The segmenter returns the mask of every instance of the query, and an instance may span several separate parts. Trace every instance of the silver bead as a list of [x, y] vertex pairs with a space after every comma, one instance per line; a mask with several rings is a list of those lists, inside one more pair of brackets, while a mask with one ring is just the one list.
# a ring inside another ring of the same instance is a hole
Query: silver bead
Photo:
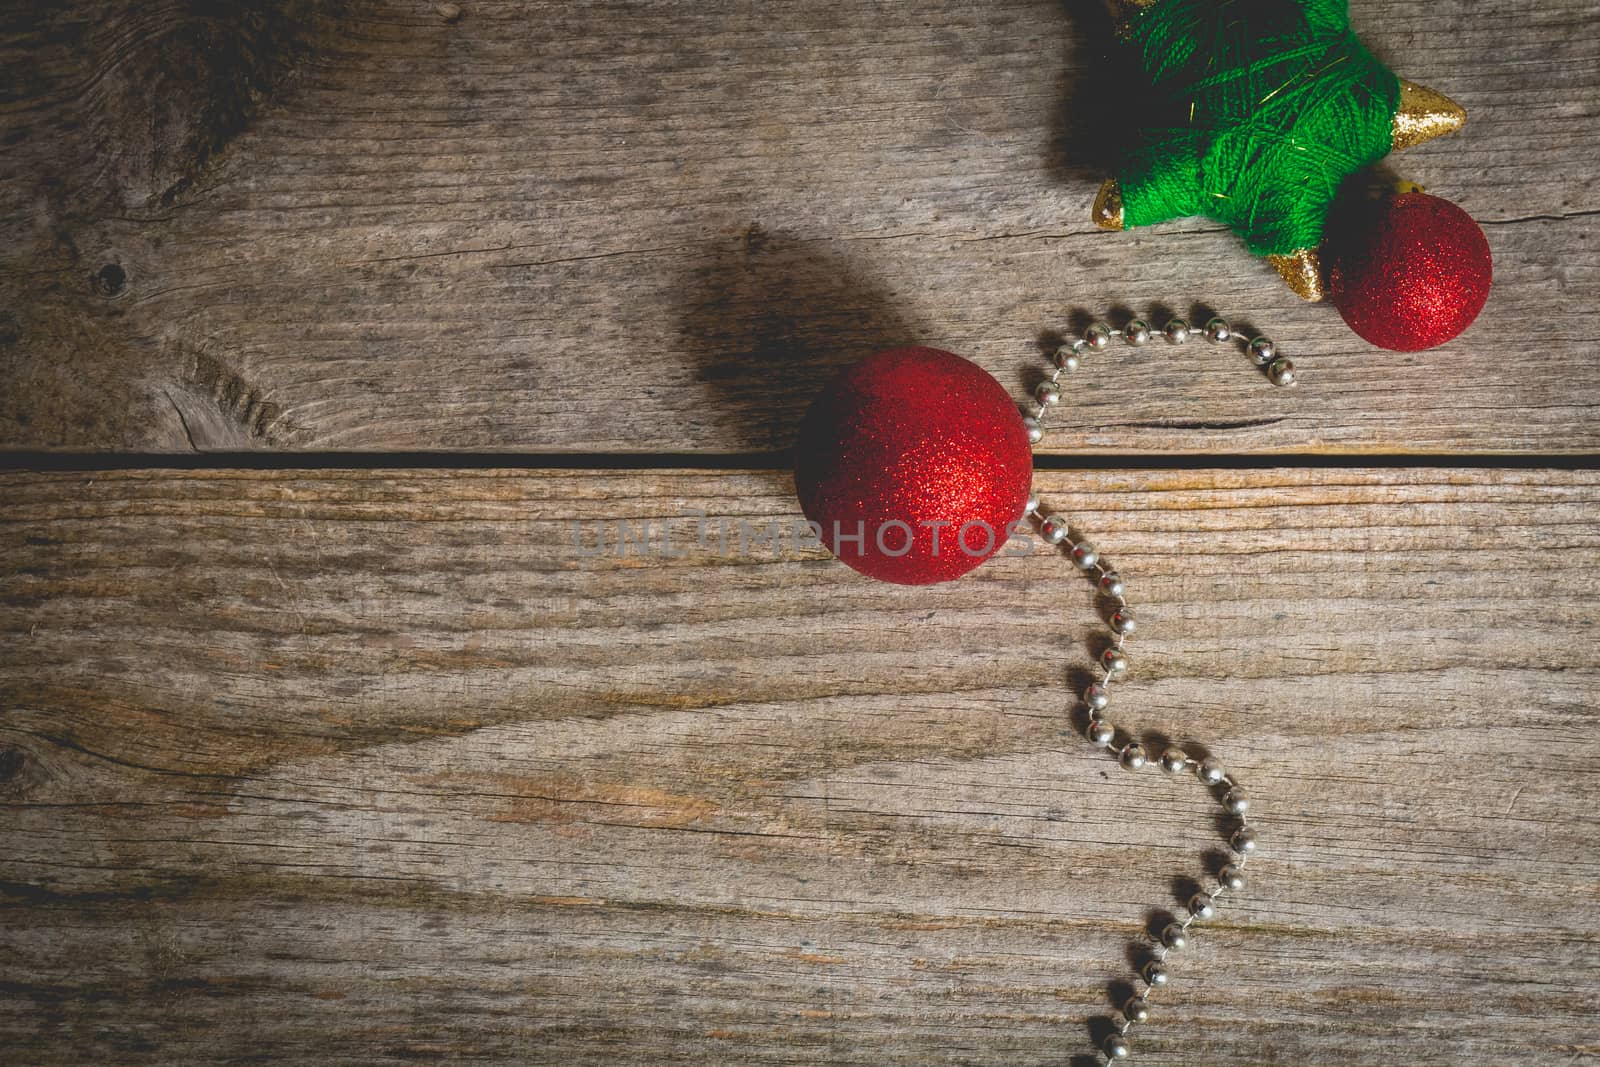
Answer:
[[1088, 685], [1083, 694], [1085, 702], [1089, 708], [1095, 711], [1101, 711], [1109, 705], [1109, 690], [1099, 683]]
[[1093, 567], [1099, 559], [1096, 547], [1091, 542], [1083, 541], [1074, 545], [1071, 554], [1074, 564], [1082, 570], [1087, 570]]
[[1169, 923], [1161, 932], [1161, 943], [1171, 950], [1182, 950], [1188, 945], [1187, 931], [1180, 923]]
[[1035, 397], [1041, 405], [1050, 406], [1058, 404], [1061, 398], [1061, 388], [1053, 381], [1046, 380], [1040, 382], [1035, 389]]
[[1110, 621], [1110, 625], [1113, 631], [1119, 634], [1126, 635], [1135, 632], [1137, 624], [1131, 609], [1126, 607], [1122, 607], [1112, 614]]
[[1240, 890], [1244, 887], [1245, 881], [1242, 869], [1231, 863], [1223, 866], [1219, 872], [1218, 877], [1219, 884], [1234, 892]]
[[1205, 759], [1198, 764], [1197, 773], [1200, 780], [1207, 785], [1216, 785], [1222, 782], [1226, 776], [1225, 771], [1219, 763], [1212, 759]]
[[1022, 419], [1030, 444], [1037, 444], [1042, 439], [1043, 433], [1042, 427], [1038, 420], [1031, 416], [1026, 416]]
[[1276, 346], [1271, 340], [1263, 336], [1259, 336], [1249, 341], [1248, 350], [1254, 362], [1259, 366], [1265, 366], [1271, 363], [1276, 356]]
[[1085, 330], [1084, 341], [1089, 347], [1095, 350], [1103, 350], [1110, 344], [1112, 332], [1109, 326], [1102, 322], [1095, 322]]
[[1145, 998], [1138, 996], [1133, 996], [1122, 1007], [1123, 1016], [1131, 1022], [1140, 1023], [1148, 1021], [1150, 1017], [1150, 1004]]
[[1025, 514], [1029, 514], [1037, 512], [1041, 503], [1039, 496], [1035, 495], [1030, 495], [1027, 500], [1025, 510]]
[[1128, 743], [1122, 750], [1120, 755], [1122, 763], [1129, 769], [1134, 770], [1142, 769], [1147, 761], [1147, 752], [1140, 743]]
[[1174, 318], [1167, 323], [1163, 332], [1168, 341], [1173, 344], [1181, 344], [1188, 340], [1191, 330], [1189, 323], [1181, 318]]
[[1119, 1034], [1111, 1034], [1105, 1038], [1102, 1048], [1108, 1060], [1126, 1059], [1130, 1054], [1130, 1046], [1126, 1038]]
[[1112, 743], [1115, 733], [1114, 729], [1109, 723], [1099, 719], [1092, 719], [1089, 724], [1086, 733], [1088, 740], [1097, 747], [1109, 747]]
[[1157, 960], [1151, 960], [1145, 964], [1142, 970], [1142, 976], [1147, 984], [1152, 987], [1157, 988], [1167, 986], [1170, 980], [1170, 975], [1165, 965]]
[[1255, 832], [1251, 827], [1242, 826], [1235, 831], [1230, 840], [1230, 844], [1233, 850], [1241, 854], [1248, 854], [1254, 852], [1257, 846], [1257, 840]]
[[1235, 815], [1243, 815], [1249, 808], [1249, 800], [1247, 794], [1241, 789], [1236, 787], [1228, 790], [1223, 799], [1223, 805], [1228, 812]]
[[1045, 541], [1051, 544], [1060, 544], [1066, 537], [1069, 531], [1068, 519], [1064, 516], [1059, 514], [1052, 514], [1043, 520], [1040, 529], [1041, 535]]
[[1187, 754], [1183, 750], [1176, 748], [1167, 748], [1160, 758], [1160, 765], [1164, 771], [1174, 774], [1182, 772], [1188, 764]]
[[1205, 336], [1214, 343], [1225, 343], [1233, 336], [1230, 325], [1225, 320], [1218, 317], [1208, 321], [1205, 328]]
[[1105, 650], [1100, 657], [1100, 661], [1108, 676], [1119, 676], [1127, 670], [1128, 662], [1125, 653], [1113, 646]]
[[1126, 589], [1118, 571], [1112, 570], [1103, 573], [1099, 579], [1099, 587], [1106, 595], [1114, 597], [1121, 597]]
[[1057, 348], [1054, 355], [1054, 361], [1057, 366], [1068, 371], [1075, 371], [1081, 365], [1076, 348], [1068, 345], [1064, 345]]
[[1279, 357], [1274, 359], [1268, 368], [1268, 376], [1274, 385], [1287, 387], [1296, 383], [1294, 364], [1286, 357]]
[[1124, 329], [1124, 336], [1127, 343], [1132, 346], [1139, 347], [1146, 345], [1151, 339], [1151, 328], [1144, 320], [1134, 319], [1128, 323]]
[[1197, 919], [1204, 920], [1212, 919], [1216, 914], [1213, 900], [1210, 895], [1202, 892], [1194, 895], [1188, 903], [1188, 912]]

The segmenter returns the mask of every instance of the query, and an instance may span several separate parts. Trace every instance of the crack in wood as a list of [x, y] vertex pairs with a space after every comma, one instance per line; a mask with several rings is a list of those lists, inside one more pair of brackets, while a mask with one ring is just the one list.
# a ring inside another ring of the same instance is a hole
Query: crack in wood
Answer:
[[1167, 419], [1127, 423], [1131, 428], [1146, 429], [1218, 431], [1258, 428], [1277, 425], [1289, 421], [1285, 416], [1267, 418], [1228, 420], [1201, 420]]

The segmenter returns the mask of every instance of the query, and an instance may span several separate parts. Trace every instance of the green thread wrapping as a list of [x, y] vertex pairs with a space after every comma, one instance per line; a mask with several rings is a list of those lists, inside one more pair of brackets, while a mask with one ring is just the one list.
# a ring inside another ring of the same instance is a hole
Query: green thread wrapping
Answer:
[[1346, 0], [1159, 0], [1134, 17], [1129, 37], [1153, 89], [1153, 106], [1119, 173], [1127, 228], [1196, 214], [1214, 218], [1238, 233], [1256, 255], [1284, 254], [1320, 245], [1328, 211], [1343, 180], [1389, 153], [1399, 94], [1399, 80], [1358, 41], [1349, 27]]

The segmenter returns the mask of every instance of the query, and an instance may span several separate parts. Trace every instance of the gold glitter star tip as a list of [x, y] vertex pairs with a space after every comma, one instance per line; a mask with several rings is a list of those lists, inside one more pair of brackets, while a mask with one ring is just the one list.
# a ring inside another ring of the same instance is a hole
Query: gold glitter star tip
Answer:
[[1394, 151], [1400, 151], [1455, 131], [1463, 125], [1466, 119], [1466, 112], [1461, 106], [1437, 91], [1400, 78], [1400, 100], [1392, 125], [1392, 147]]

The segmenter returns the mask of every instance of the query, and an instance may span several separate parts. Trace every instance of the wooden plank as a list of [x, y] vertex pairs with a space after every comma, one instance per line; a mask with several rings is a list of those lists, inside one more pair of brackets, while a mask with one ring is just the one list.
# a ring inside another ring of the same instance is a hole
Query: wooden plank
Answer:
[[[1196, 221], [1136, 234], [1099, 234], [1086, 221], [1107, 149], [1124, 135], [1105, 21], [1052, 0], [864, 5], [844, 0], [754, 6], [471, 2], [449, 20], [428, 3], [375, 0], [322, 5], [250, 4], [235, 21], [185, 5], [127, 5], [57, 18], [72, 28], [41, 35], [20, 15], [9, 33], [12, 54], [39, 55], [0, 112], [9, 147], [0, 351], [11, 387], [0, 398], [0, 447], [175, 450], [256, 448], [759, 452], [788, 446], [801, 408], [830, 371], [872, 349], [910, 341], [973, 356], [1021, 394], [1038, 363], [1038, 338], [1087, 314], [1207, 304], [1271, 332], [1300, 363], [1303, 387], [1275, 392], [1240, 357], [1202, 348], [1110, 356], [1085, 374], [1072, 427], [1049, 447], [1120, 452], [1594, 451], [1600, 368], [1587, 352], [1600, 264], [1593, 168], [1600, 151], [1600, 48], [1589, 0], [1495, 7], [1458, 0], [1355, 1], [1352, 15], [1367, 42], [1404, 74], [1458, 97], [1473, 115], [1464, 134], [1395, 159], [1395, 169], [1463, 205], [1484, 223], [1496, 257], [1497, 290], [1477, 327], [1443, 351], [1402, 357], [1365, 347], [1327, 307], [1302, 306], [1229, 235]], [[182, 110], [219, 94], [243, 132], [216, 152], [187, 153], [149, 142], [148, 100], [173, 145], [209, 144]], [[175, 41], [194, 55], [208, 92], [140, 93], [140, 71], [162, 71]], [[246, 57], [238, 77], [202, 46]]]
[[[3, 983], [0, 1036], [20, 1062], [355, 1062], [1032, 1064], [1080, 1062], [1144, 921], [1175, 903], [1216, 843], [1216, 808], [1192, 782], [1121, 770], [1072, 730], [1068, 680], [1082, 675], [1098, 625], [1089, 586], [1048, 550], [993, 560], [964, 581], [923, 590], [871, 584], [809, 547], [663, 553], [661, 527], [684, 549], [700, 515], [755, 524], [794, 516], [787, 480], [767, 473], [412, 471], [0, 474], [0, 772]], [[1141, 736], [1207, 746], [1253, 790], [1265, 842], [1247, 890], [1199, 939], [1136, 1045], [1140, 1063], [1447, 1065], [1595, 1062], [1597, 876], [1600, 473], [1488, 470], [1047, 473], [1041, 487], [1118, 562], [1141, 616], [1130, 677], [1110, 713]], [[583, 554], [598, 523], [656, 521], [651, 555]]]

